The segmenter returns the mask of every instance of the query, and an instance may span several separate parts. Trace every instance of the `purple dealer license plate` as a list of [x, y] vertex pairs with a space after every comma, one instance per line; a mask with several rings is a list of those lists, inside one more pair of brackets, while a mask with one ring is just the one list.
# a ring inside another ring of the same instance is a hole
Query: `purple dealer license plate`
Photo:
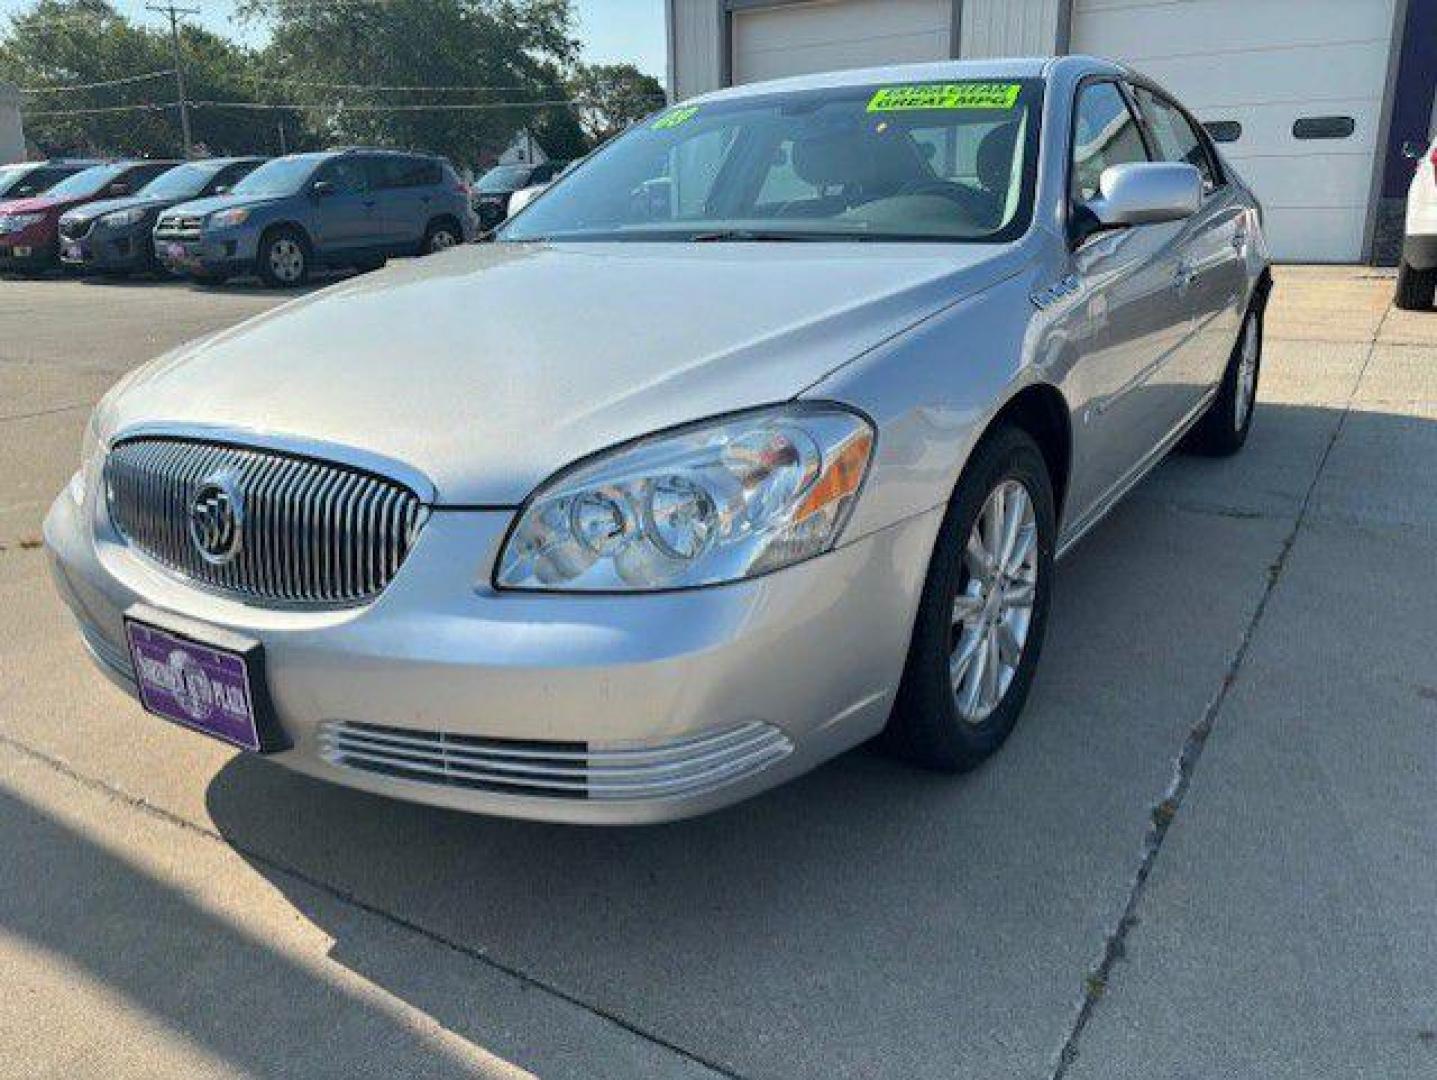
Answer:
[[126, 620], [127, 632], [142, 702], [149, 712], [253, 752], [261, 748], [250, 678], [244, 657], [134, 620]]

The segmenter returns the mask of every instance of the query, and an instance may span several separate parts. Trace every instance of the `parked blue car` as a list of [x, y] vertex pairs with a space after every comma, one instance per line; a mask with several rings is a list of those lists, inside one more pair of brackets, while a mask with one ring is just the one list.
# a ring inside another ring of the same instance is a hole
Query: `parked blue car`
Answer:
[[247, 175], [227, 194], [177, 205], [161, 215], [152, 234], [157, 259], [173, 272], [212, 282], [254, 273], [271, 286], [301, 285], [316, 266], [374, 268], [391, 256], [425, 254], [475, 239], [478, 227], [467, 188], [446, 160], [431, 155], [369, 149], [349, 149], [291, 155], [274, 159]]

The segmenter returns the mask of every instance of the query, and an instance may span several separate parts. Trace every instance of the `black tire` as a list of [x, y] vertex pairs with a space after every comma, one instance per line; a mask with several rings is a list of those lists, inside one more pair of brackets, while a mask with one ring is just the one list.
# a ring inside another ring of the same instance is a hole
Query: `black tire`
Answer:
[[[951, 772], [970, 770], [994, 753], [1009, 736], [1025, 704], [1041, 654], [1050, 605], [1056, 537], [1056, 514], [1051, 480], [1042, 452], [1031, 436], [1017, 427], [1003, 426], [986, 436], [971, 458], [950, 504], [935, 544], [898, 697], [881, 741], [886, 750], [924, 767]], [[1019, 482], [1030, 498], [1036, 525], [1036, 562], [1029, 622], [1017, 664], [1005, 689], [998, 691], [997, 706], [982, 719], [967, 719], [959, 709], [959, 690], [950, 674], [950, 663], [964, 636], [955, 622], [955, 603], [975, 579], [963, 552], [989, 496], [1008, 481]]]
[[1431, 310], [1437, 297], [1437, 268], [1417, 270], [1404, 261], [1399, 266], [1396, 285], [1395, 304], [1400, 310]]
[[435, 253], [463, 243], [463, 231], [458, 222], [449, 217], [441, 217], [429, 223], [419, 250], [421, 256]]
[[189, 275], [192, 282], [201, 287], [210, 288], [222, 286], [228, 281], [228, 277], [222, 274], [214, 273], [193, 273]]
[[387, 264], [387, 259], [383, 257], [376, 257], [356, 263], [354, 269], [361, 273], [369, 273], [383, 268]]
[[279, 227], [268, 232], [261, 238], [256, 258], [256, 273], [268, 287], [296, 287], [304, 285], [308, 281], [312, 260], [312, 252], [307, 238], [299, 230], [289, 227]]
[[[1217, 394], [1204, 415], [1184, 442], [1184, 449], [1200, 455], [1217, 457], [1233, 455], [1243, 447], [1248, 437], [1256, 410], [1256, 398], [1260, 380], [1263, 337], [1263, 308], [1260, 302], [1251, 306], [1243, 321]], [[1243, 382], [1244, 356], [1250, 332], [1253, 336], [1254, 352], [1251, 358], [1251, 383]], [[1246, 407], [1239, 411], [1238, 402], [1240, 393], [1246, 396]]]

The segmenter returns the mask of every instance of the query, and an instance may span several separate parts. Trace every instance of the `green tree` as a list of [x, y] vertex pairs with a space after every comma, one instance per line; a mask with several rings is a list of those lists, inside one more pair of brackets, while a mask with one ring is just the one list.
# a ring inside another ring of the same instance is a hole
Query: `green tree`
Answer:
[[[124, 80], [173, 69], [169, 34], [134, 25], [103, 0], [41, 0], [15, 17], [0, 43], [0, 78], [38, 92], [26, 93], [26, 134], [43, 152], [176, 156], [183, 150], [173, 75], [78, 90], [60, 89], [78, 84]], [[190, 98], [199, 100], [252, 102], [257, 100], [255, 53], [209, 31], [187, 25], [180, 34]], [[277, 122], [286, 121], [297, 134], [301, 128], [298, 116], [239, 109], [200, 107], [192, 113], [195, 143], [215, 154], [272, 150], [277, 140]]]
[[[248, 0], [245, 15], [267, 22], [273, 34], [261, 60], [272, 84], [268, 92], [303, 106], [308, 127], [323, 142], [390, 145], [441, 152], [460, 164], [477, 165], [499, 152], [519, 128], [527, 126], [552, 155], [571, 156], [585, 149], [565, 76], [577, 54], [570, 0], [327, 0]], [[438, 102], [452, 108], [429, 108]]]
[[578, 116], [585, 135], [596, 146], [620, 133], [631, 124], [642, 119], [666, 103], [666, 96], [660, 82], [631, 64], [579, 65], [571, 81], [573, 96], [579, 100]]

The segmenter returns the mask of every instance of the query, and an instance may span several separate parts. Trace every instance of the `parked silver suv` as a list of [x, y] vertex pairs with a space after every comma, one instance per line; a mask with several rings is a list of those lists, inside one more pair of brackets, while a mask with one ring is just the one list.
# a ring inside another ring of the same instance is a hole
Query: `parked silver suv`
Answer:
[[156, 257], [173, 272], [213, 282], [253, 272], [271, 286], [301, 285], [315, 266], [378, 267], [390, 256], [432, 253], [475, 238], [478, 221], [470, 205], [468, 189], [446, 160], [430, 155], [377, 150], [348, 150], [290, 155], [270, 161], [243, 178], [228, 193], [181, 204], [161, 214], [153, 233]]
[[665, 111], [600, 150], [484, 245], [319, 293], [142, 368], [97, 407], [74, 480], [55, 502], [44, 528], [59, 584], [101, 666], [157, 714], [326, 779], [381, 793], [475, 811], [576, 822], [645, 823], [706, 811], [773, 785], [873, 736], [930, 768], [969, 769], [997, 750], [1014, 728], [1037, 670], [1058, 560], [1179, 441], [1208, 454], [1238, 451], [1253, 422], [1269, 262], [1256, 201], [1187, 113], [1154, 84], [1113, 63], [1074, 58], [931, 64], [812, 76], [724, 91]]

